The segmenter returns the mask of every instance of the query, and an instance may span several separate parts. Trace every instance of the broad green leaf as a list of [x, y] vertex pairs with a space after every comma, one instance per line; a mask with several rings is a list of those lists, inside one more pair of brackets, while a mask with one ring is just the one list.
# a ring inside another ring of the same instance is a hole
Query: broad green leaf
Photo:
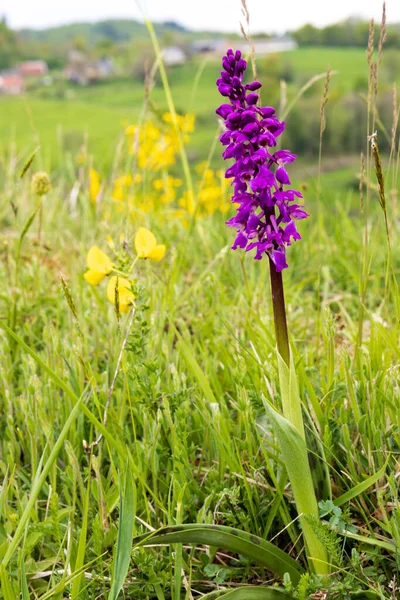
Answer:
[[379, 471], [373, 475], [367, 478], [365, 481], [361, 482], [349, 490], [339, 497], [334, 500], [334, 504], [337, 506], [340, 506], [356, 497], [367, 489], [379, 480], [385, 473], [390, 457], [389, 455], [386, 461]]
[[297, 584], [303, 571], [302, 567], [286, 553], [267, 541], [259, 537], [240, 530], [225, 526], [205, 524], [186, 524], [161, 529], [153, 533], [143, 535], [133, 540], [134, 545], [148, 546], [175, 543], [183, 543], [204, 544], [220, 548], [243, 555], [266, 567], [275, 574], [283, 578], [285, 573], [289, 574], [293, 583]]
[[292, 596], [288, 595], [285, 591], [279, 589], [259, 586], [245, 586], [232, 590], [226, 590], [213, 592], [202, 597], [202, 600], [216, 600], [218, 599], [229, 600], [291, 600]]
[[293, 361], [293, 357], [291, 354], [290, 364], [290, 368], [278, 353], [278, 363], [279, 379], [281, 391], [283, 415], [297, 430], [303, 439], [305, 439], [304, 426], [303, 422], [301, 401], [299, 395], [297, 378]]
[[133, 480], [132, 471], [130, 468], [130, 462], [128, 461], [125, 473], [124, 490], [122, 492], [122, 482], [120, 482], [120, 514], [117, 543], [114, 559], [114, 567], [113, 578], [110, 592], [108, 598], [110, 600], [116, 600], [122, 588], [128, 571], [132, 547], [132, 542], [135, 516], [136, 512], [136, 492]]
[[279, 444], [280, 449], [292, 488], [297, 510], [299, 513], [310, 563], [318, 574], [325, 574], [329, 572], [328, 557], [325, 549], [310, 525], [302, 515], [311, 515], [318, 519], [319, 515], [308, 457], [307, 448], [304, 440], [296, 428], [291, 423], [268, 404], [264, 403], [267, 416], [270, 420]]

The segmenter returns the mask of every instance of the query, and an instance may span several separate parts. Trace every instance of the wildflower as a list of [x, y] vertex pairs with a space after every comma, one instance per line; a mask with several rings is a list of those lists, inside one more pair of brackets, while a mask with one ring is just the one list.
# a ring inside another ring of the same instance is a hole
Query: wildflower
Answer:
[[153, 233], [144, 227], [140, 227], [137, 232], [134, 239], [134, 243], [136, 251], [139, 257], [145, 259], [149, 258], [156, 261], [160, 261], [164, 257], [166, 249], [166, 246], [162, 244], [157, 244], [157, 240]]
[[84, 275], [84, 277], [89, 284], [94, 285], [98, 285], [103, 280], [106, 275], [110, 274], [113, 269], [113, 264], [106, 254], [96, 246], [92, 246], [89, 250], [87, 256], [88, 271]]
[[230, 103], [223, 104], [217, 108], [216, 113], [224, 120], [226, 129], [220, 137], [220, 141], [226, 148], [222, 155], [224, 159], [234, 158], [234, 164], [226, 170], [225, 178], [233, 178], [234, 193], [231, 201], [238, 204], [237, 214], [226, 223], [238, 231], [232, 249], [239, 247], [248, 251], [255, 249], [255, 259], [260, 260], [264, 255], [268, 255], [279, 272], [288, 266], [286, 262], [286, 247], [291, 245], [292, 241], [300, 239], [294, 220], [308, 217], [303, 206], [296, 203], [298, 198], [302, 198], [302, 194], [296, 190], [283, 188], [291, 184], [285, 165], [294, 161], [297, 156], [288, 150], [270, 151], [276, 144], [276, 138], [284, 131], [285, 123], [277, 119], [274, 108], [257, 106], [258, 98], [257, 90], [261, 88], [261, 82], [255, 81], [246, 85], [241, 84], [247, 65], [240, 51], [229, 50], [222, 60], [221, 78], [217, 80], [218, 91], [224, 96], [228, 98]]
[[107, 287], [107, 297], [109, 301], [115, 305], [116, 303], [116, 291], [118, 292], [118, 296], [119, 312], [123, 313], [128, 311], [131, 306], [133, 305], [135, 297], [131, 290], [131, 284], [127, 278], [116, 276], [112, 276], [109, 280]]
[[128, 143], [128, 151], [137, 157], [137, 164], [139, 168], [157, 172], [174, 164], [176, 155], [179, 151], [180, 145], [180, 133], [184, 142], [188, 141], [188, 134], [193, 131], [194, 121], [193, 115], [176, 115], [176, 122], [171, 113], [165, 113], [161, 121], [157, 123], [148, 121], [139, 127], [134, 125], [130, 125], [125, 129], [125, 133]]
[[161, 204], [169, 204], [175, 201], [176, 197], [176, 189], [182, 185], [182, 180], [173, 177], [167, 174], [163, 179], [155, 179], [153, 182], [153, 186], [154, 190], [158, 192], [157, 198]]
[[38, 196], [42, 196], [47, 194], [51, 188], [51, 182], [49, 176], [46, 172], [37, 172], [33, 174], [31, 181], [31, 189], [34, 194]]
[[91, 168], [89, 174], [89, 192], [90, 200], [92, 204], [96, 204], [96, 203], [101, 187], [100, 177], [98, 172], [93, 168]]

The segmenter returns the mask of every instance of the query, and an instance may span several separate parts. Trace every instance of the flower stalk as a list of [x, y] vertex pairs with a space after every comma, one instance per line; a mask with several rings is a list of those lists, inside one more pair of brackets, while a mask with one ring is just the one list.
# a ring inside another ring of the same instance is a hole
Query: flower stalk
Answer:
[[272, 299], [274, 319], [276, 339], [278, 352], [287, 365], [289, 366], [290, 360], [290, 351], [286, 313], [284, 292], [282, 272], [278, 272], [275, 265], [270, 258], [270, 278]]

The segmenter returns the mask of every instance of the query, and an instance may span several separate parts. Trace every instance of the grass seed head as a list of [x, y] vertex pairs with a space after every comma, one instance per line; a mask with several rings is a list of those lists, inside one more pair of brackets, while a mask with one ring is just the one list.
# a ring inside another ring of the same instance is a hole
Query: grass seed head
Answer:
[[38, 196], [43, 196], [49, 193], [51, 187], [51, 183], [49, 175], [45, 172], [37, 172], [33, 174], [31, 181], [31, 189], [33, 193]]

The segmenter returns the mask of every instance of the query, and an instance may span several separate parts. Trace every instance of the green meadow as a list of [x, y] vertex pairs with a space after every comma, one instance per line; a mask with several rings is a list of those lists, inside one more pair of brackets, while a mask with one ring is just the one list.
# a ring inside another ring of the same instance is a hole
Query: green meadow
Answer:
[[[42, 147], [43, 156], [50, 162], [60, 160], [60, 151], [77, 152], [87, 136], [90, 151], [99, 167], [109, 166], [112, 161], [113, 150], [127, 124], [134, 123], [140, 116], [145, 96], [143, 84], [138, 80], [124, 78], [98, 83], [87, 87], [73, 86], [57, 81], [52, 87], [36, 89], [22, 97], [0, 98], [0, 131], [1, 147], [4, 151], [11, 143], [15, 143], [18, 152], [29, 152], [39, 143]], [[259, 72], [269, 80], [270, 102], [277, 104], [280, 98], [279, 77], [291, 74], [287, 92], [288, 104], [293, 100], [301, 87], [316, 75], [323, 74], [329, 65], [332, 70], [331, 94], [335, 102], [358, 85], [365, 88], [367, 81], [366, 55], [364, 49], [316, 48], [301, 48], [279, 55], [259, 59]], [[210, 140], [215, 134], [217, 124], [214, 111], [219, 98], [214, 83], [220, 67], [218, 63], [208, 60], [201, 62], [195, 60], [189, 64], [170, 68], [169, 75], [174, 101], [178, 112], [194, 112], [198, 125], [189, 146], [189, 154], [194, 158], [206, 158], [210, 145]], [[151, 96], [151, 108], [156, 112], [163, 112], [167, 107], [161, 82], [157, 78]], [[318, 103], [323, 87], [323, 79], [314, 83], [305, 98], [314, 98], [313, 111], [318, 125]]]
[[[286, 149], [299, 102], [311, 103], [316, 125], [306, 132], [317, 152], [301, 155], [297, 164], [287, 165], [294, 189], [301, 189], [310, 218], [297, 223], [302, 238], [287, 249], [288, 268], [283, 272], [291, 360], [287, 362], [278, 354], [268, 258], [255, 262], [251, 253], [230, 250], [236, 233], [224, 223], [236, 212], [218, 170], [222, 165], [215, 108], [220, 101], [214, 84], [220, 68], [215, 62], [169, 70], [146, 94], [141, 82], [124, 80], [73, 89], [70, 98], [53, 98], [55, 89], [38, 89], [18, 98], [0, 98], [0, 258], [0, 599], [52, 599], [235, 600], [395, 600], [400, 597], [400, 348], [398, 149], [397, 122], [385, 127], [371, 94], [365, 121], [358, 125], [357, 151], [325, 153], [337, 98], [369, 78], [364, 49], [300, 49], [283, 56], [280, 68], [292, 73], [282, 111], [294, 101], [281, 142]], [[159, 127], [160, 112], [195, 113], [194, 131], [187, 138], [172, 124], [166, 138]], [[320, 129], [320, 103], [324, 93], [324, 77], [310, 90], [300, 90], [310, 78], [324, 72], [329, 64], [336, 72], [325, 95], [327, 130]], [[276, 77], [262, 89], [263, 104], [280, 104], [282, 91]], [[124, 132], [127, 124], [151, 124], [135, 134], [136, 153], [128, 153]], [[386, 138], [386, 152], [374, 151], [366, 137], [377, 129], [378, 147]], [[269, 63], [259, 59], [260, 81], [268, 80]], [[164, 165], [167, 138], [173, 157]]]

